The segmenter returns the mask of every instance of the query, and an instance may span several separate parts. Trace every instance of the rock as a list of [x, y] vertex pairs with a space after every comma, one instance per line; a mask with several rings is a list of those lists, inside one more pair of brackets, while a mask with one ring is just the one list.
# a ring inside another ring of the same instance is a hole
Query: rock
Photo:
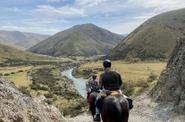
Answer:
[[0, 122], [65, 122], [65, 120], [58, 109], [53, 106], [49, 105], [48, 104], [44, 102], [45, 97], [31, 98], [26, 96], [19, 91], [17, 89], [14, 85], [8, 81], [7, 81], [2, 78], [0, 78]]
[[164, 70], [161, 74], [161, 75], [157, 84], [152, 91], [151, 94], [155, 101], [156, 101], [164, 105], [169, 105], [172, 109], [170, 110], [177, 112], [181, 114], [185, 114], [185, 38], [180, 38], [177, 42], [176, 46], [167, 65], [166, 70]]

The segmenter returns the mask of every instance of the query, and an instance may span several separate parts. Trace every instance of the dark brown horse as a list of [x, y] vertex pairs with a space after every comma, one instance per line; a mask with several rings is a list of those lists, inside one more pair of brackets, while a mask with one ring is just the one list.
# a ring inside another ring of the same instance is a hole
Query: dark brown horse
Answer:
[[92, 94], [91, 92], [87, 98], [89, 105], [89, 109], [93, 117], [94, 120], [95, 112], [95, 103], [97, 95], [97, 93], [96, 92], [92, 92]]
[[106, 97], [103, 101], [103, 105], [101, 114], [103, 122], [128, 122], [129, 114], [129, 105], [128, 100], [121, 95], [117, 96], [110, 96]]
[[[103, 100], [103, 104], [101, 114], [103, 122], [128, 122], [129, 112], [129, 105], [128, 100], [121, 95], [117, 95], [119, 96], [108, 96]], [[95, 102], [97, 94], [98, 93], [91, 93], [88, 98], [89, 106], [89, 110], [90, 110], [93, 117], [94, 119], [95, 111]]]

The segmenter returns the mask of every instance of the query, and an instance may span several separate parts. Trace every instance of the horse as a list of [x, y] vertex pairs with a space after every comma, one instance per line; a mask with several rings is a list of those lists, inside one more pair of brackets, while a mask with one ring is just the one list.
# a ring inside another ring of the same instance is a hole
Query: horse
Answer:
[[[112, 95], [105, 97], [102, 102], [101, 113], [101, 115], [103, 122], [128, 122], [129, 112], [129, 104], [127, 99], [121, 95], [111, 96]], [[95, 110], [95, 103], [97, 95], [97, 94], [98, 93], [94, 92], [90, 94], [88, 98], [89, 107], [89, 111], [90, 110], [94, 120]]]
[[129, 114], [129, 104], [127, 99], [121, 95], [117, 96], [106, 96], [108, 97], [104, 98], [103, 103], [101, 114], [101, 115], [103, 122], [128, 122]]
[[95, 109], [95, 103], [97, 95], [97, 92], [92, 92], [88, 95], [87, 99], [89, 104], [89, 112], [90, 110], [92, 117], [93, 115], [93, 120], [96, 112]]

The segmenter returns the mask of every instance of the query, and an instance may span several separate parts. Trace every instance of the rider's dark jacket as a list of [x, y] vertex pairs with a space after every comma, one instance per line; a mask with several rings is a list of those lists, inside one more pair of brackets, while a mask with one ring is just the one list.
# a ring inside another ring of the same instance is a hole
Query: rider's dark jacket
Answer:
[[100, 75], [100, 82], [99, 80], [101, 87], [102, 87], [107, 90], [113, 91], [118, 90], [119, 90], [122, 84], [122, 80], [120, 74], [115, 71], [107, 70], [105, 72]]

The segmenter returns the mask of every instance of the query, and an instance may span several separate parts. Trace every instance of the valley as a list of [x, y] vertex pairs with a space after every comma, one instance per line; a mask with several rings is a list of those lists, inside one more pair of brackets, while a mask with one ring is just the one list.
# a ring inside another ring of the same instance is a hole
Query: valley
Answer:
[[[110, 119], [112, 115], [120, 117], [122, 119], [130, 113], [129, 122], [184, 122], [185, 118], [185, 76], [185, 12], [185, 8], [169, 11], [162, 12], [150, 18], [145, 21], [134, 29], [128, 27], [132, 21], [138, 21], [144, 16], [138, 15], [132, 18], [128, 24], [123, 23], [130, 17], [124, 19], [121, 24], [110, 16], [121, 16], [121, 13], [108, 14], [113, 10], [104, 9], [109, 12], [104, 17], [104, 12], [98, 16], [94, 16], [94, 12], [91, 12], [93, 18], [99, 17], [106, 18], [106, 22], [102, 24], [98, 22], [89, 23], [89, 18], [82, 23], [81, 19], [89, 17], [84, 10], [85, 8], [80, 9], [83, 4], [88, 4], [88, 0], [80, 4], [76, 4], [81, 1], [75, 1], [75, 8], [71, 8], [69, 12], [62, 12], [71, 7], [69, 6], [63, 8], [50, 6], [51, 3], [62, 2], [59, 0], [48, 0], [46, 5], [37, 5], [35, 11], [40, 14], [47, 9], [54, 10], [53, 15], [48, 17], [48, 10], [44, 18], [40, 19], [39, 27], [33, 28], [28, 28], [29, 33], [20, 31], [26, 29], [20, 26], [20, 30], [10, 31], [0, 29], [0, 122], [92, 122], [92, 119], [88, 102], [93, 105], [97, 102], [95, 96], [89, 96], [95, 98], [87, 99], [87, 90], [86, 88], [87, 82], [93, 75], [97, 75], [98, 82], [101, 74], [106, 70], [113, 70], [119, 73], [123, 82], [122, 87], [120, 82], [115, 84], [116, 81], [121, 81], [119, 75], [113, 71], [113, 77], [109, 73], [107, 83], [110, 88], [117, 86], [112, 93], [119, 89], [127, 96], [133, 100], [134, 108], [129, 110], [128, 100], [124, 98], [119, 93], [115, 95], [109, 93], [111, 91], [104, 93], [100, 106], [104, 108], [100, 116]], [[41, 19], [52, 18], [58, 15], [62, 15], [62, 17], [57, 17], [55, 21], [43, 21]], [[32, 33], [41, 31], [40, 27], [45, 27], [42, 33], [50, 33], [52, 35]], [[107, 59], [112, 60], [107, 62], [113, 67], [101, 65]], [[113, 21], [117, 23], [115, 27], [113, 25], [109, 28], [108, 21]], [[78, 22], [74, 22], [76, 16], [70, 13], [80, 14], [80, 20], [78, 17]], [[124, 34], [123, 30], [132, 30], [129, 34]], [[63, 19], [66, 14], [70, 14], [70, 17]], [[56, 24], [62, 21], [65, 26]], [[107, 111], [111, 112], [114, 108], [116, 112], [106, 113]], [[92, 6], [100, 5], [95, 2]], [[111, 84], [112, 77], [115, 81]], [[96, 8], [95, 12], [100, 10]], [[67, 18], [72, 20], [66, 21]], [[117, 24], [120, 24], [118, 29]], [[119, 34], [113, 32], [118, 32], [119, 29]], [[69, 25], [70, 22], [74, 23]], [[87, 8], [91, 6], [87, 5]], [[46, 25], [49, 25], [46, 29]]]

